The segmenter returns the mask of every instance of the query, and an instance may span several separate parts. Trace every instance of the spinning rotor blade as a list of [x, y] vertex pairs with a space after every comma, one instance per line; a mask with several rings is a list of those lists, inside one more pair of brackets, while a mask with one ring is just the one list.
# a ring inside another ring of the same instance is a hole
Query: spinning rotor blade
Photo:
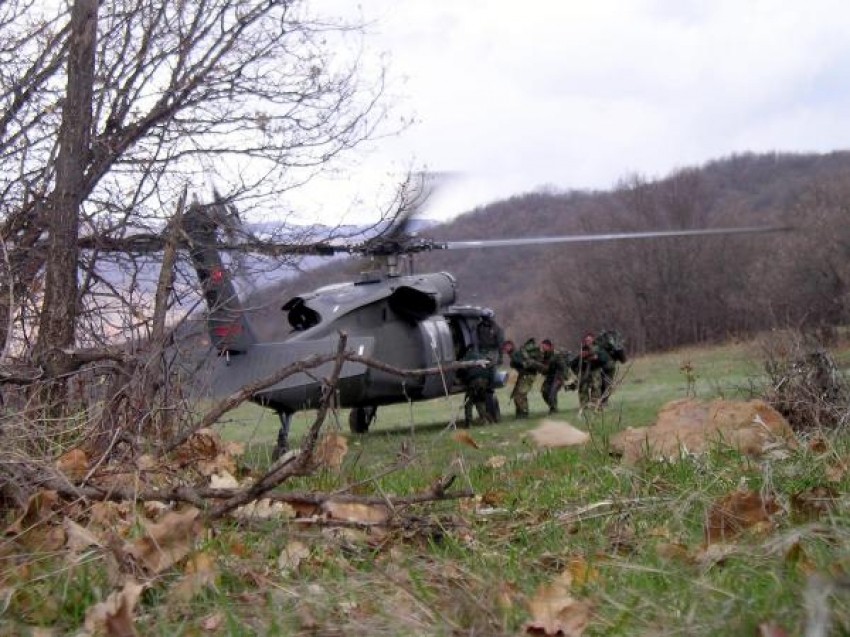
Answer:
[[767, 227], [758, 227], [726, 228], [637, 232], [555, 236], [489, 240], [451, 241], [433, 245], [433, 249], [446, 249], [446, 250], [536, 245], [568, 243], [580, 243], [672, 237], [703, 236], [737, 234], [749, 234], [788, 231], [791, 227]]

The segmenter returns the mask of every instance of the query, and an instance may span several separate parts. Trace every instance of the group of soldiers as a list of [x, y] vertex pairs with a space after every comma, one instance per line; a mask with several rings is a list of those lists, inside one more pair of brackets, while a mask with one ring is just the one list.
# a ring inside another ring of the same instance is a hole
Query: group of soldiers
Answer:
[[468, 352], [466, 360], [480, 359], [482, 355], [493, 363], [485, 367], [475, 367], [465, 371], [465, 381], [467, 385], [465, 408], [465, 425], [471, 424], [473, 405], [483, 422], [497, 422], [499, 416], [493, 388], [495, 368], [507, 358], [509, 366], [516, 371], [516, 379], [511, 395], [518, 419], [529, 417], [528, 395], [533, 387], [538, 375], [543, 375], [541, 394], [551, 414], [558, 412], [558, 395], [561, 389], [578, 391], [580, 407], [604, 408], [610, 395], [618, 364], [626, 361], [624, 342], [617, 330], [605, 330], [598, 334], [589, 332], [584, 335], [579, 353], [557, 348], [550, 339], [543, 339], [539, 344], [531, 337], [520, 348], [511, 340], [503, 340], [500, 335], [479, 342], [480, 352]]
[[531, 390], [538, 374], [543, 376], [541, 394], [551, 413], [558, 412], [558, 394], [561, 389], [578, 390], [580, 407], [604, 407], [610, 394], [618, 363], [627, 360], [622, 338], [616, 330], [607, 330], [597, 335], [589, 331], [583, 337], [580, 351], [577, 355], [570, 351], [556, 348], [550, 339], [543, 339], [538, 346], [534, 338], [530, 338], [518, 349], [512, 341], [505, 341], [503, 351], [510, 356], [510, 365], [518, 373], [512, 395], [518, 418], [528, 417], [528, 394]]

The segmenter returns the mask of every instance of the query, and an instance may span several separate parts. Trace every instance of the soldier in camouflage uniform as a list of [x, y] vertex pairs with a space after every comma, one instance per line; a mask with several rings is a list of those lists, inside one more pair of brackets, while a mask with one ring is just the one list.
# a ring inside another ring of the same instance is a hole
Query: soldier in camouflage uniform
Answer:
[[493, 319], [492, 311], [488, 311], [479, 321], [476, 327], [476, 335], [479, 352], [486, 358], [490, 360], [496, 365], [500, 365], [503, 360], [502, 351], [502, 347], [504, 340], [504, 334], [501, 328]]
[[611, 392], [617, 369], [618, 363], [625, 363], [627, 359], [624, 340], [617, 330], [605, 330], [595, 338], [595, 346], [603, 353], [600, 359], [599, 382], [599, 395], [600, 405], [606, 405]]
[[541, 342], [541, 351], [543, 352], [544, 380], [540, 390], [545, 403], [548, 405], [550, 414], [558, 412], [558, 393], [565, 384], [569, 387], [575, 389], [575, 377], [569, 365], [574, 356], [571, 352], [555, 349], [551, 340], [546, 339]]
[[[482, 423], [486, 424], [494, 422], [487, 410], [487, 393], [492, 390], [492, 384], [494, 368], [492, 365], [480, 365], [461, 370], [459, 374], [466, 385], [464, 408], [464, 428], [468, 428], [472, 425], [473, 416], [472, 411], [474, 406]], [[471, 346], [462, 360], [467, 361], [473, 361], [486, 359]]]
[[[483, 358], [490, 360], [493, 365], [491, 372], [495, 376], [497, 365], [501, 365], [503, 361], [502, 346], [504, 342], [504, 334], [501, 328], [493, 319], [493, 314], [491, 310], [486, 310], [476, 327], [476, 337], [479, 351]], [[495, 378], [491, 378], [491, 382], [487, 391], [486, 404], [488, 416], [492, 422], [499, 422], [501, 418], [499, 403], [495, 393]]]
[[517, 371], [517, 379], [511, 397], [515, 404], [517, 419], [529, 417], [528, 394], [532, 388], [538, 372], [543, 370], [542, 354], [533, 337], [523, 344], [522, 348], [516, 349], [512, 342], [506, 342], [505, 353], [510, 356], [510, 366]]
[[579, 405], [583, 409], [589, 405], [599, 408], [602, 395], [602, 383], [601, 372], [602, 368], [610, 363], [610, 357], [604, 349], [597, 344], [595, 334], [589, 332], [583, 337], [581, 351], [574, 364], [574, 369], [578, 378]]

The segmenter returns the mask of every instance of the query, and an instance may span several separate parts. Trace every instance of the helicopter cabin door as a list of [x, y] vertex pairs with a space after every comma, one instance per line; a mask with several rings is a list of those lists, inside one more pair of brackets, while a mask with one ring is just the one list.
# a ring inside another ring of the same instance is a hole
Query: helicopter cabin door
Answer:
[[[455, 350], [450, 327], [448, 322], [443, 316], [435, 316], [419, 322], [420, 334], [424, 345], [423, 368], [436, 367], [455, 362]], [[423, 398], [428, 398], [446, 395], [446, 387], [451, 388], [454, 384], [454, 371], [448, 371], [443, 375], [433, 374], [424, 377]]]

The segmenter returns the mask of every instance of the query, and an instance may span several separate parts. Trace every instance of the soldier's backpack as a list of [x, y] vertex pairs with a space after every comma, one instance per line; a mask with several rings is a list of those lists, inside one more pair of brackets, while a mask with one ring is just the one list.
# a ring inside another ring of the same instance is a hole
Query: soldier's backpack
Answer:
[[625, 341], [620, 333], [616, 330], [609, 329], [601, 332], [595, 339], [595, 345], [606, 351], [615, 361], [622, 363], [626, 362], [627, 357], [625, 349]]

